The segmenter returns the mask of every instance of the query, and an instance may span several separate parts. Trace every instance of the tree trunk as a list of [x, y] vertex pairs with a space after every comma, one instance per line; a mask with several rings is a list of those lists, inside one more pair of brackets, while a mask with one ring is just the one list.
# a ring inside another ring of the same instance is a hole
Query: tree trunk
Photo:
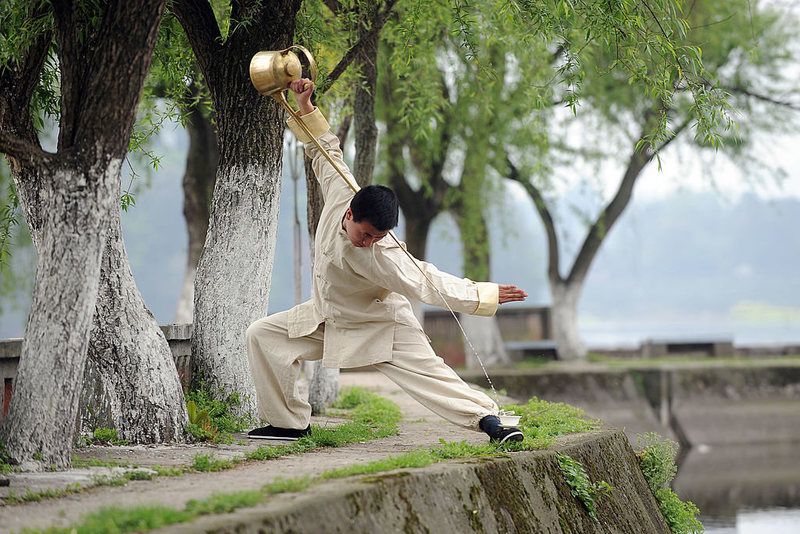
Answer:
[[426, 257], [427, 242], [430, 229], [433, 219], [425, 214], [414, 214], [413, 210], [409, 210], [409, 215], [404, 212], [405, 218], [405, 241], [409, 253], [416, 258], [423, 259]]
[[[32, 232], [39, 232], [37, 271], [31, 308], [9, 412], [3, 423], [0, 436], [11, 459], [27, 470], [43, 465], [61, 469], [69, 466], [80, 401], [81, 386], [97, 297], [102, 257], [118, 197], [121, 163], [126, 151], [144, 78], [149, 67], [164, 0], [152, 0], [133, 4], [121, 2], [85, 6], [79, 10], [69, 2], [51, 3], [58, 50], [59, 77], [61, 94], [58, 151], [57, 155], [42, 153], [31, 126], [29, 104], [42, 65], [37, 60], [23, 63], [2, 72], [3, 81], [13, 80], [4, 96], [0, 120], [6, 151], [20, 177], [41, 180], [40, 184], [24, 184], [20, 189], [36, 190], [26, 199], [27, 210], [42, 208], [30, 225]], [[6, 103], [16, 101], [17, 115], [16, 123], [9, 127]], [[52, 37], [48, 32], [41, 55], [42, 60]], [[22, 162], [31, 171], [24, 177]], [[10, 143], [8, 133], [19, 136]]]
[[[308, 400], [312, 408], [312, 414], [316, 415], [321, 413], [335, 401], [338, 395], [339, 385], [339, 369], [325, 368], [320, 360], [304, 362], [304, 370], [308, 383]], [[324, 206], [320, 187], [314, 175], [310, 159], [304, 156], [304, 162], [307, 190], [307, 219], [309, 238], [309, 245], [311, 249], [310, 256], [313, 270], [315, 234], [321, 213]], [[341, 140], [343, 145], [345, 139], [343, 134]]]
[[[464, 340], [465, 367], [472, 369], [480, 367], [480, 363], [473, 352], [472, 347], [476, 350], [484, 366], [500, 366], [508, 364], [510, 360], [504, 346], [497, 321], [495, 317], [481, 317], [465, 314], [459, 314], [461, 323], [470, 341]], [[473, 343], [471, 347], [469, 342]]]
[[[151, 312], [147, 309], [133, 278], [121, 235], [119, 205], [113, 207], [112, 219], [101, 264], [100, 280], [84, 375], [79, 411], [79, 429], [87, 433], [101, 427], [117, 429], [119, 438], [132, 443], [156, 443], [182, 440], [187, 419], [183, 395], [170, 348]], [[36, 184], [42, 184], [42, 177], [34, 174], [32, 169], [15, 171], [15, 182], [26, 213], [32, 222], [31, 238], [37, 251], [42, 251], [42, 216], [45, 212], [42, 203], [33, 190]]]
[[183, 211], [187, 226], [188, 240], [188, 250], [185, 274], [182, 288], [176, 311], [175, 322], [181, 324], [192, 323], [194, 306], [194, 284], [197, 267], [205, 242], [209, 221], [209, 212], [219, 158], [216, 133], [210, 120], [199, 109], [192, 109], [188, 114], [187, 129], [189, 136], [189, 145], [183, 182], [184, 204]]
[[553, 334], [556, 343], [559, 360], [572, 361], [585, 359], [587, 352], [582, 342], [578, 326], [578, 317], [577, 306], [583, 286], [583, 279], [567, 283], [557, 280], [550, 280], [550, 286], [552, 301], [552, 316]]
[[121, 159], [112, 159], [106, 167], [91, 167], [87, 169], [66, 168], [56, 169], [40, 198], [47, 211], [44, 217], [39, 248], [34, 292], [9, 412], [3, 423], [1, 434], [9, 455], [25, 469], [37, 469], [37, 462], [60, 469], [70, 466], [72, 443], [78, 413], [80, 392], [98, 289], [101, 260], [113, 207], [117, 199], [114, 194], [119, 178]]
[[184, 427], [188, 421], [182, 389], [170, 348], [152, 313], [148, 310], [135, 283], [121, 235], [118, 204], [115, 208], [102, 261], [100, 283], [93, 328], [91, 333], [81, 401], [81, 427], [84, 432], [90, 433], [97, 428], [112, 428], [117, 430], [118, 437], [131, 443], [159, 443], [184, 440]]
[[236, 394], [241, 403], [236, 410], [240, 415], [256, 415], [255, 389], [248, 362], [244, 331], [251, 323], [265, 314], [267, 308], [277, 227], [280, 194], [285, 116], [274, 99], [265, 97], [255, 91], [248, 76], [250, 60], [258, 50], [280, 50], [292, 44], [296, 17], [301, 2], [294, 0], [256, 4], [232, 3], [230, 16], [233, 21], [249, 20], [251, 24], [238, 25], [226, 38], [222, 36], [211, 5], [208, 1], [175, 0], [170, 7], [185, 30], [211, 94], [217, 125], [219, 160], [207, 235], [195, 278], [193, 343], [194, 385], [203, 385], [220, 399]]
[[[482, 212], [483, 199], [476, 191], [463, 193], [457, 206], [458, 212], [458, 221], [464, 256], [464, 273], [466, 277], [476, 281], [490, 281], [490, 245], [486, 222]], [[496, 317], [477, 317], [461, 314], [461, 322], [469, 341], [464, 340], [465, 360], [467, 367], [472, 368], [480, 366], [469, 344], [470, 341], [485, 365], [500, 365], [512, 363], [502, 339]]]
[[354, 175], [359, 186], [363, 187], [372, 183], [375, 163], [378, 132], [375, 117], [375, 99], [377, 79], [378, 33], [369, 31], [378, 24], [379, 3], [368, 3], [362, 4], [364, 11], [359, 14], [360, 21], [358, 33], [359, 39], [364, 39], [363, 44], [357, 55], [356, 64], [360, 74], [360, 82], [355, 89], [354, 106], [354, 132], [356, 151], [354, 165]]

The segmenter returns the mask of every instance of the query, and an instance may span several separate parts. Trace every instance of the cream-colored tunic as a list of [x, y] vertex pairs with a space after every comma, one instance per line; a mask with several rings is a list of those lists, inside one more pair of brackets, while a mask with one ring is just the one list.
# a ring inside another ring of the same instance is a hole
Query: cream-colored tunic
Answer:
[[[288, 332], [290, 339], [310, 335], [324, 322], [323, 365], [330, 368], [359, 367], [392, 360], [392, 349], [397, 323], [422, 330], [413, 312], [409, 298], [445, 308], [440, 296], [414, 264], [418, 264], [454, 311], [484, 316], [493, 316], [498, 306], [498, 284], [484, 282], [478, 283], [441, 272], [433, 264], [410, 258], [389, 235], [370, 247], [356, 247], [351, 243], [342, 227], [342, 220], [354, 193], [292, 117], [288, 122], [289, 127], [304, 145], [306, 153], [312, 160], [313, 168], [322, 190], [324, 206], [316, 233], [312, 299], [291, 309], [288, 316]], [[305, 124], [356, 188], [356, 182], [343, 160], [338, 138], [330, 132], [328, 123], [319, 109], [302, 117]]]

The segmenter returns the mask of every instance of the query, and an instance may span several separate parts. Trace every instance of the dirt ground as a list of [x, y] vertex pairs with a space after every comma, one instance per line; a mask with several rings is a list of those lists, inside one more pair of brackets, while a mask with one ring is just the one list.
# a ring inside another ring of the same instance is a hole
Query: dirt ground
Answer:
[[[261, 462], [251, 461], [221, 472], [188, 474], [177, 477], [158, 477], [148, 481], [130, 481], [123, 486], [96, 486], [65, 497], [26, 504], [0, 506], [0, 532], [18, 532], [23, 528], [42, 528], [72, 524], [88, 513], [107, 506], [159, 505], [182, 509], [190, 499], [204, 499], [215, 493], [258, 489], [278, 477], [289, 478], [307, 475], [313, 476], [329, 469], [376, 460], [425, 446], [434, 445], [441, 439], [482, 443], [487, 439], [484, 434], [457, 427], [438, 417], [416, 402], [381, 374], [373, 372], [350, 372], [341, 374], [341, 387], [357, 385], [374, 391], [398, 404], [404, 415], [399, 435], [383, 439]], [[241, 439], [238, 444], [214, 446], [189, 445], [148, 447], [144, 446], [104, 447], [93, 446], [76, 452], [79, 457], [124, 461], [139, 467], [190, 465], [197, 454], [210, 453], [217, 458], [229, 458], [243, 455], [261, 445], [276, 443]], [[86, 468], [57, 473], [12, 473], [10, 487], [0, 488], [0, 500], [11, 492], [21, 496], [28, 490], [39, 491], [49, 488], [64, 488], [70, 484], [93, 485], [97, 476], [112, 475], [121, 472], [122, 468]], [[336, 424], [336, 420], [328, 418], [313, 418], [312, 425]]]

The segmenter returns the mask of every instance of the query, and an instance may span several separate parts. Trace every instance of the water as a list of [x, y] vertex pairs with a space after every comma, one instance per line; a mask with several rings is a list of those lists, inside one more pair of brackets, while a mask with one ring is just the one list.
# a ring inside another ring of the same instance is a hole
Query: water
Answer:
[[733, 520], [702, 519], [707, 534], [798, 534], [800, 530], [800, 508], [789, 509], [775, 508], [774, 509], [752, 510], [741, 510]]
[[679, 471], [672, 486], [683, 500], [689, 500], [697, 504], [701, 511], [700, 519], [709, 534], [800, 534], [800, 448], [795, 444], [756, 444], [692, 449], [679, 463]]

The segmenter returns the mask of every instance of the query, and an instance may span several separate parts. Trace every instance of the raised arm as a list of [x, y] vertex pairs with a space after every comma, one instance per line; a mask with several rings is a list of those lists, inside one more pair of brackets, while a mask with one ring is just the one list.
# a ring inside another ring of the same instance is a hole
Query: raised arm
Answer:
[[[347, 178], [348, 182], [358, 189], [356, 181], [343, 159], [343, 155], [338, 138], [331, 131], [327, 121], [318, 108], [312, 105], [310, 99], [314, 89], [314, 85], [309, 79], [302, 79], [291, 82], [289, 89], [295, 93], [299, 108], [300, 118], [314, 137], [327, 152], [338, 168], [342, 170]], [[320, 184], [324, 200], [328, 201], [331, 196], [352, 196], [354, 193], [333, 166], [312, 141], [311, 137], [302, 129], [295, 118], [291, 117], [286, 124], [299, 140], [304, 143], [307, 156], [312, 160], [312, 166], [315, 176]]]

